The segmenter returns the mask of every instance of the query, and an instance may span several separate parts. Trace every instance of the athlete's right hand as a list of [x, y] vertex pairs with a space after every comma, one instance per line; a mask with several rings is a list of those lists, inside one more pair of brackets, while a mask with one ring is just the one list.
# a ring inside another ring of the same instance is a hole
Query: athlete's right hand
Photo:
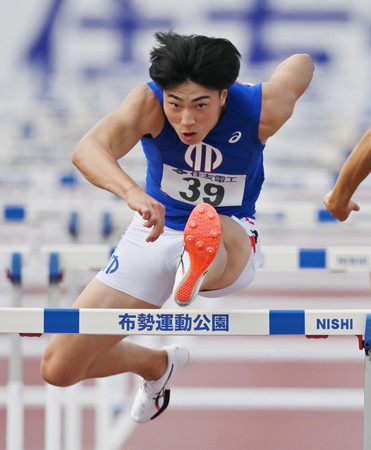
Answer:
[[138, 212], [145, 221], [144, 227], [151, 228], [151, 230], [146, 239], [147, 242], [153, 242], [163, 233], [165, 224], [165, 207], [160, 203], [146, 193], [139, 187], [130, 190], [127, 195], [126, 198], [127, 203], [130, 208]]

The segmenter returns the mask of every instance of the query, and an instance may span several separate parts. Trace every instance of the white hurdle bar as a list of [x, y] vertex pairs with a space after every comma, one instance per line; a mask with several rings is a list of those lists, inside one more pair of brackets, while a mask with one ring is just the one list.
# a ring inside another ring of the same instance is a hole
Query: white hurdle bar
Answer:
[[113, 335], [199, 335], [239, 336], [252, 335], [256, 336], [271, 335], [307, 335], [312, 336], [335, 335], [343, 336], [348, 335], [364, 335], [367, 315], [371, 314], [371, 310], [238, 310], [230, 311], [220, 310], [210, 311], [181, 309], [167, 310], [117, 309], [71, 308], [67, 309], [49, 308], [0, 308], [0, 333], [42, 334], [47, 333]]
[[325, 227], [329, 225], [338, 226], [360, 230], [365, 228], [369, 229], [369, 225], [371, 221], [371, 206], [366, 205], [362, 205], [362, 211], [358, 214], [351, 214], [345, 223], [339, 221], [329, 213], [325, 207], [317, 203], [288, 201], [289, 202], [261, 202], [257, 208], [256, 219], [261, 226], [278, 225], [287, 227], [312, 228], [315, 226], [320, 227]]
[[73, 236], [78, 236], [81, 222], [86, 226], [92, 223], [100, 224], [100, 232], [103, 237], [109, 236], [114, 228], [121, 229], [129, 223], [134, 213], [125, 202], [119, 202], [112, 198], [111, 202], [103, 201], [94, 201], [93, 205], [85, 200], [75, 199], [64, 200], [60, 199], [46, 200], [29, 200], [24, 203], [0, 203], [0, 211], [2, 211], [2, 220], [7, 223], [24, 223], [28, 225], [38, 225], [48, 223], [64, 223], [69, 232]]
[[371, 247], [351, 246], [331, 246], [323, 248], [302, 248], [294, 246], [262, 246], [263, 260], [262, 269], [275, 270], [317, 269], [327, 269], [331, 271], [371, 271]]
[[[332, 246], [321, 248], [302, 248], [295, 246], [262, 246], [263, 262], [261, 269], [276, 270], [317, 269], [326, 269], [332, 271], [371, 271], [371, 247], [351, 246]], [[105, 244], [98, 244], [94, 245], [84, 244], [63, 244], [59, 245], [44, 245], [40, 249], [44, 262], [48, 263], [51, 253], [57, 253], [60, 258], [60, 266], [64, 269], [93, 269], [97, 268], [101, 269], [107, 262], [109, 257], [114, 249]]]
[[[132, 217], [134, 213], [125, 202], [119, 202], [115, 199], [109, 202], [95, 200], [93, 204], [80, 199], [68, 199], [68, 201], [60, 199], [50, 200], [29, 200], [24, 203], [8, 203], [0, 202], [0, 208], [4, 222], [25, 222], [29, 224], [39, 224], [45, 222], [69, 222], [70, 214], [74, 211], [88, 220], [93, 220], [99, 223], [102, 213], [109, 212], [116, 223], [127, 224]], [[257, 210], [256, 218], [260, 224], [278, 224], [288, 226], [310, 226], [336, 223], [342, 226], [360, 226], [369, 224], [371, 219], [371, 206], [362, 205], [361, 213], [350, 215], [345, 224], [340, 222], [328, 212], [326, 208], [321, 204], [307, 201], [301, 202], [290, 201], [285, 203], [279, 202], [261, 202]]]

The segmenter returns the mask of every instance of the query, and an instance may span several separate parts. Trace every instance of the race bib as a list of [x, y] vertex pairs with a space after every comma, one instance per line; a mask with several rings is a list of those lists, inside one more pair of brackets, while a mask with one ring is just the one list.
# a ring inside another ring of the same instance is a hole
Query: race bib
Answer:
[[215, 207], [238, 206], [242, 204], [244, 189], [245, 187], [246, 175], [238, 175], [190, 171], [176, 168], [164, 164], [161, 184], [161, 188], [164, 193], [177, 200], [191, 204], [197, 204], [203, 202], [208, 203]]

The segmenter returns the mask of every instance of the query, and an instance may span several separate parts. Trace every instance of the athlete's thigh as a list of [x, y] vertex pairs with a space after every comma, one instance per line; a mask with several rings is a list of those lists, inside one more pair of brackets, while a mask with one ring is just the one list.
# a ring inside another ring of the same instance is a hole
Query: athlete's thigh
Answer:
[[107, 285], [94, 277], [82, 292], [73, 305], [73, 308], [103, 308], [132, 309], [157, 308], [157, 306], [146, 302], [124, 292], [122, 292]]
[[[71, 370], [79, 372], [91, 364], [121, 341], [125, 337], [121, 335], [100, 335], [66, 334], [55, 334], [51, 339], [46, 349], [45, 358], [53, 356], [59, 358], [63, 364], [71, 364]], [[106, 285], [94, 278], [85, 288], [73, 305], [73, 308], [105, 308], [136, 309], [151, 308], [158, 309], [154, 305], [144, 302], [122, 292], [116, 290]]]
[[165, 227], [163, 234], [154, 242], [149, 243], [145, 241], [149, 230], [143, 226], [144, 220], [137, 214], [116, 247], [108, 264], [95, 276], [101, 282], [113, 288], [126, 293], [133, 297], [157, 306], [162, 306], [170, 296], [173, 287], [177, 257], [181, 252], [183, 244], [183, 232]]
[[223, 259], [225, 264], [220, 264], [224, 271], [216, 277], [212, 277], [214, 269], [212, 265], [209, 272], [206, 276], [202, 288], [207, 290], [222, 289], [232, 284], [241, 274], [249, 259], [251, 251], [251, 243], [248, 234], [244, 228], [232, 218], [220, 215], [222, 234], [222, 240], [220, 248], [213, 264], [218, 268], [218, 260]]

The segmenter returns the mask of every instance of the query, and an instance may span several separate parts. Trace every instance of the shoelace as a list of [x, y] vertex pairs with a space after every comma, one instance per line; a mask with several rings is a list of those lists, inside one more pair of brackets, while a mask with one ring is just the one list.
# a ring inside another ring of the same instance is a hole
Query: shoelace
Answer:
[[179, 262], [177, 270], [181, 265], [182, 269], [182, 275], [184, 275], [185, 271], [185, 266], [183, 258], [186, 251], [186, 249], [184, 245], [183, 248], [182, 253], [181, 253]]
[[152, 399], [157, 400], [163, 396], [165, 392], [167, 383], [169, 380], [172, 374], [174, 368], [174, 364], [172, 364], [172, 366], [168, 376], [161, 389], [156, 395], [157, 396]]
[[167, 383], [169, 380], [173, 372], [174, 367], [173, 363], [172, 366], [168, 376], [166, 380], [163, 384], [160, 390], [156, 393], [153, 392], [153, 389], [150, 383], [152, 383], [151, 382], [144, 379], [144, 378], [140, 377], [139, 384], [139, 389], [143, 390], [146, 394], [154, 394], [153, 400], [157, 400], [163, 396], [165, 392]]

